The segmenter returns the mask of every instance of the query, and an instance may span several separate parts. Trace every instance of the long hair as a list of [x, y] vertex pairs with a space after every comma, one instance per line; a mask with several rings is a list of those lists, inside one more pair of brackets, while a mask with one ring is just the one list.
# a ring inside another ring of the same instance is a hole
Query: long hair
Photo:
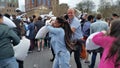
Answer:
[[0, 12], [0, 18], [3, 18], [3, 16]]
[[115, 64], [115, 68], [119, 68], [118, 67], [120, 64], [120, 19], [118, 20], [116, 20], [112, 21], [111, 25], [110, 34], [109, 35], [116, 38], [116, 39], [112, 45], [112, 47], [110, 49], [108, 54], [106, 58], [107, 59], [114, 58], [112, 57], [116, 56]]
[[65, 38], [65, 42], [66, 46], [68, 49], [72, 49], [71, 43], [72, 45], [71, 41], [72, 33], [72, 31], [69, 24], [64, 18], [65, 17], [57, 17], [56, 19], [58, 22], [59, 23], [63, 24], [60, 26], [64, 29], [65, 33], [65, 37], [63, 38]]

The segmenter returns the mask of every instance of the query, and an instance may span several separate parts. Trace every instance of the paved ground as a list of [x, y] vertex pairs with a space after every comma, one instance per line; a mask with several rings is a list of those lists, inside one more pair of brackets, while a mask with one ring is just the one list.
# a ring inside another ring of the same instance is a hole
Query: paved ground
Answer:
[[[52, 62], [50, 62], [50, 58], [52, 57], [50, 49], [44, 49], [44, 51], [39, 52], [38, 53], [36, 49], [33, 53], [28, 54], [28, 56], [25, 60], [24, 64], [24, 68], [52, 68]], [[76, 68], [76, 64], [75, 63], [73, 54], [72, 53], [70, 64], [71, 64], [71, 68]], [[82, 62], [82, 68], [88, 68], [88, 64], [86, 64], [85, 65], [84, 60], [80, 61]], [[99, 54], [96, 61], [96, 63], [95, 68], [97, 68], [97, 67], [99, 60]], [[90, 60], [90, 57], [89, 58]]]

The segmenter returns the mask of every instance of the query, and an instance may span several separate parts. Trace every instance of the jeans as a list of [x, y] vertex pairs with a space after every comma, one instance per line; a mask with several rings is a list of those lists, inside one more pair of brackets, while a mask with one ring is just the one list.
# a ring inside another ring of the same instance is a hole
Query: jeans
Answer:
[[18, 64], [15, 58], [13, 56], [12, 58], [8, 58], [6, 59], [0, 60], [0, 68], [18, 68]]
[[77, 46], [75, 51], [74, 52], [74, 57], [77, 67], [78, 68], [82, 68], [81, 61], [80, 63], [80, 58], [81, 46]]
[[96, 59], [97, 53], [98, 52], [93, 52], [91, 60], [91, 63], [90, 68], [94, 68]]
[[19, 68], [24, 68], [24, 61], [18, 60], [17, 61], [19, 65]]
[[[91, 60], [91, 64], [89, 68], [94, 68], [97, 55], [97, 52], [93, 52]], [[100, 58], [101, 58], [102, 54], [101, 52], [100, 54]]]
[[60, 52], [60, 53], [55, 55], [55, 59], [53, 63], [53, 67], [51, 68], [70, 68], [69, 61], [70, 63], [70, 55], [69, 51], [65, 52]]
[[55, 58], [55, 54], [52, 46], [51, 47], [52, 54], [53, 56], [53, 60]]

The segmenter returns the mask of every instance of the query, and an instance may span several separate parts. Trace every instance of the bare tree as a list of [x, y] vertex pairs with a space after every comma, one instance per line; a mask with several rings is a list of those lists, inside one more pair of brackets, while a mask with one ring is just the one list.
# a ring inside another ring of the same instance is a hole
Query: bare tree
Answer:
[[117, 0], [116, 3], [113, 4], [113, 2], [109, 3], [111, 2], [106, 2], [105, 0], [101, 0], [98, 11], [99, 12], [103, 15], [104, 18], [109, 17], [111, 17], [112, 13], [116, 13], [120, 15], [120, 0]]
[[99, 6], [98, 12], [100, 12], [103, 16], [104, 18], [109, 17], [110, 17], [111, 13], [112, 13], [111, 4], [108, 2], [103, 2], [105, 3], [101, 2], [101, 4]]
[[89, 0], [84, 0], [86, 1], [80, 2], [79, 5], [78, 3], [76, 8], [81, 11], [83, 12], [87, 12], [88, 13], [92, 11], [95, 7], [95, 6], [94, 2]]

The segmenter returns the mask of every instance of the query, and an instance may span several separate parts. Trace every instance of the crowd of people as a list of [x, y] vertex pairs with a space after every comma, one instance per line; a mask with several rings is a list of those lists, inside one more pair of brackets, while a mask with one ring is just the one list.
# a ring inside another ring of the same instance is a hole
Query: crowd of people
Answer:
[[[120, 38], [119, 39], [120, 31], [120, 22], [119, 15], [115, 14], [110, 14], [113, 16], [110, 18], [102, 18], [102, 16], [101, 14], [97, 14], [96, 16], [85, 13], [81, 14], [80, 18], [75, 16], [75, 11], [73, 8], [69, 8], [66, 15], [62, 15], [59, 17], [55, 17], [53, 20], [53, 18], [49, 16], [45, 16], [43, 19], [41, 16], [37, 17], [34, 15], [30, 17], [26, 17], [28, 16], [26, 15], [19, 17], [18, 17], [15, 15], [10, 16], [9, 14], [3, 14], [5, 15], [0, 14], [0, 29], [1, 27], [0, 36], [0, 68], [24, 68], [24, 59], [19, 59], [14, 54], [14, 51], [16, 51], [12, 48], [19, 45], [26, 46], [24, 49], [26, 48], [26, 55], [29, 53], [33, 53], [36, 47], [38, 52], [43, 51], [45, 46], [51, 49], [53, 57], [53, 58], [49, 60], [54, 63], [53, 64], [52, 68], [70, 68], [70, 58], [72, 53], [74, 53], [74, 57], [76, 65], [77, 68], [82, 68], [81, 59], [83, 59], [81, 55], [81, 53], [83, 50], [83, 46], [86, 47], [85, 44], [88, 37], [92, 34], [96, 32], [100, 32], [92, 38], [92, 41], [96, 44], [100, 46], [100, 47], [96, 49], [90, 50], [85, 49], [86, 51], [86, 56], [84, 60], [85, 63], [90, 63], [90, 65], [88, 65], [88, 68], [94, 68], [96, 62], [97, 53], [100, 53], [100, 61], [98, 67], [99, 68], [120, 68], [120, 54], [119, 56], [120, 50], [120, 42], [119, 44]], [[41, 38], [37, 39], [35, 37], [38, 32], [43, 26], [46, 26], [46, 28], [48, 31], [45, 38]], [[6, 25], [3, 22], [3, 16], [5, 16], [12, 20], [16, 26], [17, 27], [11, 28], [10, 28]], [[93, 53], [92, 54], [91, 60], [88, 59], [89, 55], [89, 54]], [[27, 41], [19, 41], [22, 40], [24, 39]], [[22, 43], [25, 42], [28, 41], [27, 43]]]

